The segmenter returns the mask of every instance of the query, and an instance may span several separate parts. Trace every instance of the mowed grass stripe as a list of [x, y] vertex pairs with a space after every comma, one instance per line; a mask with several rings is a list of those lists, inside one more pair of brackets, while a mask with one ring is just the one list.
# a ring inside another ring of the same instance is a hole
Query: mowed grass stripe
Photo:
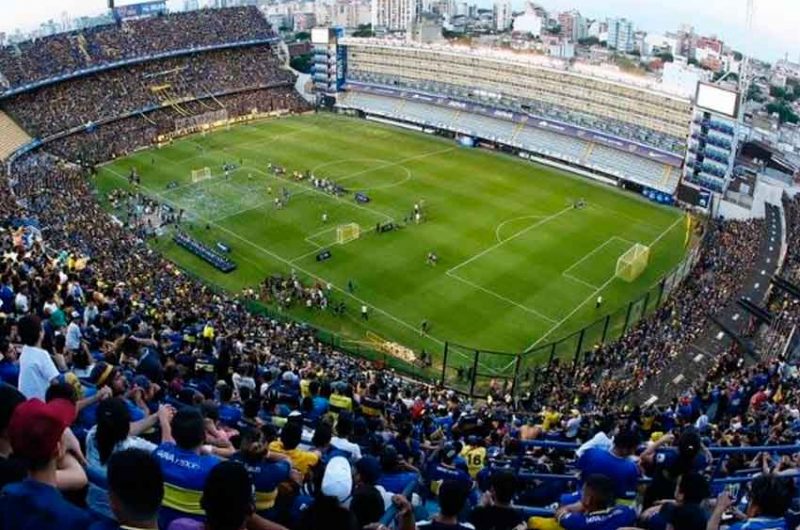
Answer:
[[[579, 272], [600, 258], [599, 269], [613, 270], [611, 253], [597, 252], [572, 273], [579, 281], [563, 276], [565, 269], [612, 237], [645, 242], [654, 238], [680, 218], [680, 212], [588, 180], [497, 153], [455, 147], [450, 140], [340, 116], [312, 115], [269, 120], [182, 140], [158, 150], [146, 151], [112, 163], [96, 181], [100, 193], [128, 185], [108, 170], [125, 175], [136, 165], [146, 187], [163, 194], [169, 182], [188, 183], [192, 169], [208, 165], [217, 176], [224, 160], [245, 165], [225, 185], [213, 180], [197, 191], [193, 185], [168, 197], [193, 204], [199, 217], [220, 219], [217, 225], [193, 224], [191, 234], [212, 245], [218, 240], [231, 244], [239, 269], [224, 276], [166, 240], [154, 243], [169, 257], [192, 272], [234, 292], [257, 283], [270, 273], [287, 274], [294, 268], [335, 287], [335, 297], [348, 303], [345, 318], [297, 307], [290, 311], [294, 316], [362, 341], [367, 329], [412, 347], [441, 354], [441, 341], [447, 340], [478, 348], [519, 352], [546, 334], [548, 339], [559, 337], [602, 316], [581, 303], [599, 280]], [[333, 163], [330, 175], [360, 174], [350, 179], [353, 189], [369, 189], [368, 213], [347, 196], [338, 201], [294, 185], [287, 209], [275, 211], [265, 190], [270, 182], [274, 193], [284, 184], [265, 174], [268, 161], [285, 166], [290, 173]], [[640, 280], [623, 286], [613, 282], [603, 288], [607, 312], [640, 295], [683, 257], [683, 233], [665, 235], [653, 253], [650, 266]], [[320, 217], [327, 211], [332, 224], [349, 218], [362, 225], [363, 237], [344, 246], [332, 245], [333, 259], [318, 264], [313, 256], [318, 245], [327, 244], [327, 236], [308, 237], [326, 229]], [[569, 206], [580, 197], [589, 205], [573, 221], [568, 214], [524, 232], [456, 272], [480, 289], [447, 275], [449, 270], [502, 240]], [[424, 202], [427, 222], [380, 235], [370, 232], [380, 216], [402, 222], [417, 202]], [[362, 302], [374, 308], [369, 322], [360, 321], [357, 311]], [[425, 255], [434, 250], [441, 258], [438, 266], [425, 265]], [[433, 338], [418, 333], [421, 320], [429, 321]], [[348, 280], [356, 284], [356, 293], [345, 293]]]

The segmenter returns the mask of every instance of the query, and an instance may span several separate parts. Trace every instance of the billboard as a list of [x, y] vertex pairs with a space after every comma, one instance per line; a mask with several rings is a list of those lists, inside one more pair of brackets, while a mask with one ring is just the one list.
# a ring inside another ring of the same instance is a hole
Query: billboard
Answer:
[[311, 42], [314, 44], [328, 44], [330, 39], [329, 36], [329, 32], [328, 28], [312, 28], [311, 33]]
[[156, 0], [152, 1], [118, 6], [114, 7], [114, 16], [119, 19], [135, 18], [155, 15], [167, 12], [166, 4], [166, 0]]
[[697, 89], [695, 101], [698, 108], [724, 115], [728, 117], [736, 119], [738, 117], [739, 93], [734, 90], [723, 88], [719, 86], [705, 83], [699, 83]]

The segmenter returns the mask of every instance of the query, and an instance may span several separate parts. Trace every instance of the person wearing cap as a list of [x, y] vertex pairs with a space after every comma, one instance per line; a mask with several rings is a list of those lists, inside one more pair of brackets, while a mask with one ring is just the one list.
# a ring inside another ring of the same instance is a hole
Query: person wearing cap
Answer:
[[91, 526], [89, 530], [158, 530], [158, 515], [164, 495], [164, 481], [159, 463], [150, 452], [142, 449], [129, 448], [115, 453], [108, 459], [107, 474], [108, 495], [112, 512], [112, 519], [99, 521]]
[[208, 449], [204, 448], [205, 432], [204, 418], [198, 409], [191, 407], [184, 407], [175, 414], [171, 422], [171, 435], [164, 436], [163, 440], [154, 453], [161, 466], [165, 482], [165, 493], [163, 505], [160, 515], [160, 523], [163, 528], [167, 528], [172, 520], [182, 516], [202, 522], [204, 513], [200, 501], [204, 485], [211, 470], [221, 461], [218, 457], [208, 454]]
[[82, 347], [86, 347], [85, 341], [84, 343], [80, 325], [81, 317], [79, 311], [73, 311], [70, 316], [69, 324], [67, 326], [65, 334], [66, 341], [65, 346], [67, 350], [73, 353], [79, 351]]
[[47, 389], [58, 376], [59, 372], [52, 358], [47, 351], [40, 347], [43, 336], [42, 326], [39, 317], [32, 315], [26, 315], [18, 321], [18, 332], [23, 346], [20, 357], [19, 390], [29, 399], [34, 398], [44, 400]]
[[20, 482], [8, 484], [0, 496], [0, 528], [12, 530], [16, 529], [59, 530], [84, 530], [94, 521], [89, 514], [67, 501], [57, 489], [57, 476], [58, 462], [66, 455], [65, 444], [62, 440], [65, 431], [75, 418], [75, 405], [68, 400], [56, 399], [48, 403], [34, 398], [18, 405], [12, 414], [7, 430], [14, 456], [24, 462], [29, 476]]

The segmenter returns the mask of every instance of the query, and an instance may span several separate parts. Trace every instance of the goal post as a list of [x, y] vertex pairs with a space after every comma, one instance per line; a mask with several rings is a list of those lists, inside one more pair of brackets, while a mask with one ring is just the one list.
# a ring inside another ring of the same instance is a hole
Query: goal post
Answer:
[[646, 268], [649, 262], [650, 248], [640, 243], [636, 243], [618, 258], [616, 266], [616, 277], [628, 282], [632, 282], [638, 278]]
[[209, 167], [204, 167], [204, 168], [192, 170], [191, 175], [191, 179], [192, 183], [194, 183], [211, 178], [211, 172]]
[[337, 243], [343, 244], [356, 239], [360, 237], [360, 226], [356, 223], [349, 223], [347, 224], [339, 225], [337, 228]]

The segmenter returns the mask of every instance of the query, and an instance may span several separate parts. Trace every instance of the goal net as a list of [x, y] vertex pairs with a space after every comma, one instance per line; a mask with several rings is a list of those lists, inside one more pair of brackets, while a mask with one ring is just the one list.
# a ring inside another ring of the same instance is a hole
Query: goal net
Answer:
[[649, 261], [650, 247], [637, 243], [618, 258], [616, 266], [616, 276], [627, 282], [631, 282], [638, 278], [647, 267]]
[[209, 167], [204, 167], [204, 168], [192, 170], [191, 175], [192, 182], [195, 183], [207, 179], [211, 178], [211, 172]]
[[360, 226], [356, 223], [348, 223], [350, 224], [339, 225], [337, 228], [337, 243], [342, 244], [346, 243], [355, 239], [359, 238], [360, 234]]

